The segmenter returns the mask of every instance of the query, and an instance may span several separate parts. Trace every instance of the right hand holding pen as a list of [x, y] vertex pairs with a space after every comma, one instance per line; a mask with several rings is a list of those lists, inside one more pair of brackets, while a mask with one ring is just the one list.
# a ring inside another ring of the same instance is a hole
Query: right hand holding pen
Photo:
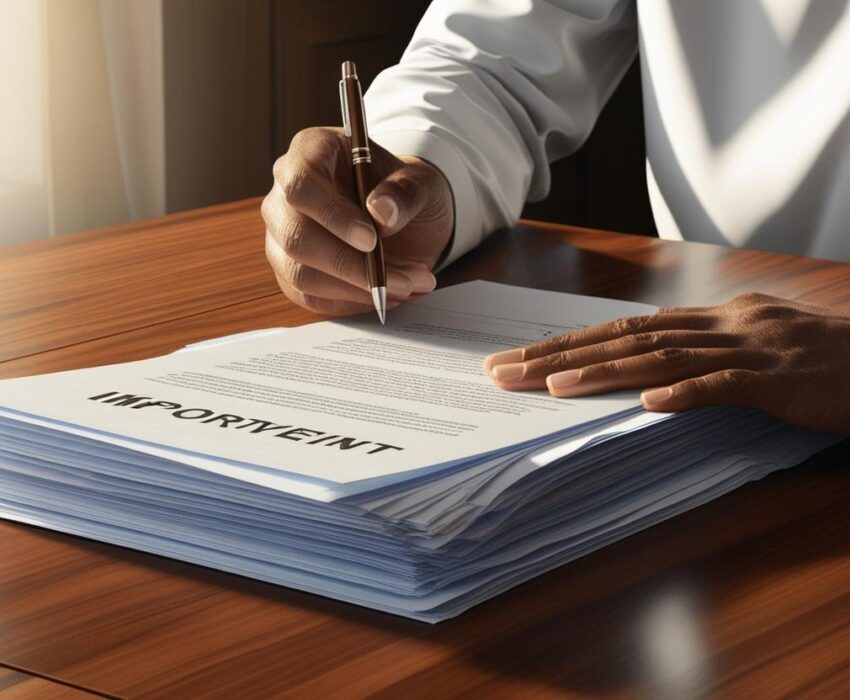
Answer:
[[[282, 291], [294, 302], [317, 313], [337, 315], [365, 312], [374, 308], [367, 281], [364, 253], [374, 248], [376, 231], [355, 201], [353, 176], [348, 141], [340, 128], [310, 128], [295, 134], [288, 151], [274, 165], [275, 184], [262, 203], [262, 214], [266, 224], [266, 253]], [[398, 157], [372, 143], [373, 171], [379, 180], [366, 201], [381, 237], [387, 262], [389, 306], [434, 289], [436, 281], [431, 270], [450, 239], [453, 223], [452, 195], [444, 176], [429, 163], [414, 157]]]

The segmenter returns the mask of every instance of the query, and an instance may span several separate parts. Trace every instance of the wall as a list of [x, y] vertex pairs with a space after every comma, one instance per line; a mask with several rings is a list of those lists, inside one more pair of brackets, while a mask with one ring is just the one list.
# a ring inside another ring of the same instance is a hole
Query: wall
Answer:
[[[169, 211], [266, 193], [270, 185], [272, 162], [285, 151], [293, 134], [306, 126], [339, 124], [339, 106], [335, 86], [341, 61], [351, 57], [366, 85], [379, 71], [398, 60], [427, 4], [426, 0], [379, 0], [302, 2], [290, 0], [168, 0], [164, 6], [168, 196]], [[578, 153], [554, 165], [552, 192], [544, 202], [529, 205], [523, 215], [533, 218], [653, 235], [655, 231], [646, 191], [639, 65], [635, 63], [603, 112], [592, 136]]]
[[[429, 0], [319, 0], [30, 0], [0, 0], [0, 87], [16, 108], [0, 111], [0, 245], [264, 194], [271, 184], [271, 164], [286, 149], [293, 134], [306, 126], [338, 124], [340, 119], [336, 86], [340, 62], [353, 58], [366, 85], [383, 68], [397, 62]], [[593, 135], [578, 153], [553, 166], [553, 189], [546, 201], [527, 206], [527, 217], [648, 234], [655, 232], [646, 194], [639, 66], [634, 66], [604, 111]]]

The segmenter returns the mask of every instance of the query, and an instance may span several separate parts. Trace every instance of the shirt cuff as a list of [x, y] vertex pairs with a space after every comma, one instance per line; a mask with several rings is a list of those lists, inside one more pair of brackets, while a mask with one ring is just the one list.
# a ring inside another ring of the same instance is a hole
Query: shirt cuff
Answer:
[[424, 131], [407, 130], [370, 134], [371, 138], [386, 149], [398, 155], [407, 155], [419, 157], [436, 167], [447, 180], [453, 198], [454, 228], [447, 252], [438, 261], [434, 271], [440, 271], [480, 243], [483, 237], [482, 224], [483, 220], [479, 213], [479, 204], [472, 179], [463, 160], [456, 150], [434, 134]]

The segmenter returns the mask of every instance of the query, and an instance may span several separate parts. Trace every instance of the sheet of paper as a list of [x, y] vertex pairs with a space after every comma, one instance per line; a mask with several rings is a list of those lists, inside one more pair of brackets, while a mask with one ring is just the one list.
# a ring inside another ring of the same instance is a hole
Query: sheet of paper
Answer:
[[0, 406], [10, 412], [43, 417], [59, 425], [78, 426], [173, 449], [271, 469], [322, 482], [343, 484], [453, 464], [474, 455], [490, 453], [598, 422], [639, 409], [636, 393], [560, 401], [543, 392], [516, 394], [496, 389], [480, 367], [486, 354], [622, 316], [651, 313], [656, 309], [646, 305], [550, 293], [478, 281], [445, 289], [393, 311], [385, 328], [370, 315], [270, 333], [144, 361], [0, 382]]

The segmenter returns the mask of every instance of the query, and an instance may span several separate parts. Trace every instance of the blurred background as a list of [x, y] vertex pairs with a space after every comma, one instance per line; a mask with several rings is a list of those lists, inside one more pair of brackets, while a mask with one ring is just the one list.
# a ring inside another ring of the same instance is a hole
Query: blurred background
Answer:
[[[428, 3], [424, 0], [15, 0], [0, 0], [0, 245], [8, 245], [264, 194], [270, 188], [272, 162], [285, 151], [293, 134], [306, 126], [339, 124], [337, 83], [340, 62], [353, 58], [366, 85], [382, 69], [397, 62]], [[552, 191], [545, 201], [527, 206], [525, 216], [573, 224], [655, 235], [646, 192], [639, 66], [635, 64], [606, 108], [591, 138], [577, 153], [555, 165]]]

